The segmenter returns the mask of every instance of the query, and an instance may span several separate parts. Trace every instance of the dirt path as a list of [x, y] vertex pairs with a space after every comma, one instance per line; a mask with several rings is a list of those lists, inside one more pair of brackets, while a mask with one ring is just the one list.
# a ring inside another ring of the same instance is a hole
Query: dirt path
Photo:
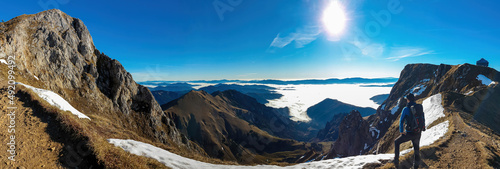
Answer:
[[[423, 163], [421, 164], [420, 168], [465, 168], [469, 169], [482, 168], [500, 168], [500, 152], [499, 148], [500, 142], [499, 136], [489, 132], [482, 126], [476, 123], [466, 121], [459, 113], [455, 112], [447, 119], [451, 121], [451, 125], [449, 129], [453, 131], [447, 133], [447, 135], [451, 135], [447, 140], [436, 143], [432, 146], [421, 149], [421, 155]], [[411, 152], [402, 159], [399, 167], [404, 169], [412, 167], [413, 161], [413, 152]], [[394, 164], [384, 161], [381, 168], [394, 168]], [[371, 166], [366, 166], [363, 168], [376, 168], [381, 165], [373, 165]], [[467, 114], [463, 114], [461, 115], [471, 116]], [[473, 119], [468, 117], [465, 119]], [[444, 136], [445, 139], [448, 136]]]
[[[0, 108], [2, 112], [0, 119], [0, 144], [1, 142], [0, 151], [0, 165], [4, 168], [63, 168], [60, 164], [60, 154], [63, 144], [53, 140], [61, 140], [62, 136], [57, 134], [59, 129], [53, 127], [56, 127], [50, 124], [54, 121], [50, 116], [43, 115], [41, 111], [34, 111], [31, 106], [34, 106], [30, 103], [20, 101], [27, 99], [20, 98], [16, 98], [14, 107], [17, 107], [15, 114], [15, 140], [11, 140], [10, 137], [13, 133], [8, 132], [10, 120], [10, 116], [7, 115], [10, 111], [7, 104], [9, 100], [7, 96], [7, 91], [5, 87], [0, 89]], [[12, 155], [7, 152], [10, 147], [6, 144], [12, 141], [15, 141], [15, 150], [16, 152], [15, 161], [9, 160], [8, 157]]]
[[469, 126], [464, 123], [462, 118], [457, 114], [459, 113], [454, 113], [452, 117], [453, 123], [455, 128], [449, 141], [440, 146], [441, 150], [436, 152], [436, 156], [438, 157], [438, 161], [429, 162], [433, 168], [487, 168], [481, 159], [481, 150], [477, 143], [481, 141], [485, 141], [481, 135], [476, 131], [475, 131]]

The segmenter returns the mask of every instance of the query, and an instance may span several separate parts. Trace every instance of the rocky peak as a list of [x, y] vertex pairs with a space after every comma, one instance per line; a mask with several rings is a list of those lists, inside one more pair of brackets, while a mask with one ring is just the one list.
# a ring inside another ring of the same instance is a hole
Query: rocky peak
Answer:
[[359, 111], [353, 109], [343, 120], [340, 124], [339, 129], [339, 136], [337, 140], [333, 144], [331, 149], [326, 158], [329, 159], [337, 157], [341, 157], [357, 155], [363, 154], [369, 150], [368, 148], [372, 145], [375, 140], [370, 133], [369, 129], [370, 125], [367, 121], [363, 119]]
[[98, 113], [102, 111], [116, 112], [121, 120], [129, 123], [123, 126], [129, 127], [133, 130], [141, 130], [141, 133], [156, 141], [165, 143], [174, 141], [181, 144], [181, 138], [175, 127], [166, 116], [147, 88], [136, 83], [129, 72], [116, 60], [110, 58], [95, 48], [92, 38], [85, 24], [79, 19], [70, 16], [57, 9], [53, 9], [35, 14], [19, 16], [9, 21], [0, 24], [0, 56], [16, 56], [18, 73], [26, 79], [23, 83], [30, 84], [56, 92], [72, 104], [81, 104], [84, 99], [86, 105], [81, 107], [92, 107], [88, 110], [79, 110], [87, 114]]
[[[81, 20], [69, 16], [57, 9], [53, 9], [36, 14], [19, 16], [7, 22], [3, 23], [7, 27], [3, 31], [3, 36], [4, 42], [1, 46], [0, 53], [4, 53], [8, 56], [17, 56], [16, 60], [23, 60], [17, 63], [17, 67], [21, 70], [27, 70], [29, 74], [34, 75], [41, 79], [52, 83], [45, 86], [54, 91], [61, 86], [69, 90], [80, 88], [82, 84], [82, 79], [87, 73], [95, 78], [97, 75], [95, 65], [97, 58], [94, 52], [95, 48], [92, 39], [88, 30]], [[54, 72], [52, 74], [42, 72]], [[59, 84], [55, 87], [53, 83]]]
[[330, 121], [326, 124], [324, 129], [319, 130], [318, 133], [316, 137], [313, 141], [321, 142], [324, 141], [335, 141], [339, 136], [339, 127], [341, 122], [343, 122], [343, 121], [348, 114], [346, 113], [338, 113], [340, 114], [335, 114], [331, 121]]

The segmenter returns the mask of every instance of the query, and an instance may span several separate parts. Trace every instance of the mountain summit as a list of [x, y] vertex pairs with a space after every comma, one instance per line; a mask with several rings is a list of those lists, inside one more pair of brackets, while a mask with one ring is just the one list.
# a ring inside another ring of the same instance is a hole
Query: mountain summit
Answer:
[[[56, 9], [35, 14], [18, 16], [9, 21], [0, 23], [0, 59], [5, 60], [11, 58], [15, 59], [15, 81], [24, 84], [54, 92], [80, 112], [92, 119], [87, 121], [69, 116], [62, 117], [57, 108], [53, 108], [43, 99], [51, 99], [35, 94], [39, 91], [17, 84], [18, 102], [27, 104], [17, 106], [29, 108], [35, 112], [46, 112], [38, 115], [42, 119], [46, 118], [57, 119], [58, 124], [53, 128], [64, 128], [92, 150], [91, 154], [102, 165], [113, 168], [112, 166], [133, 166], [138, 164], [130, 163], [117, 152], [115, 148], [103, 146], [110, 137], [131, 138], [146, 140], [167, 146], [180, 147], [197, 152], [196, 147], [182, 137], [175, 126], [161, 109], [159, 104], [155, 101], [150, 91], [145, 87], [136, 83], [131, 76], [118, 61], [110, 58], [95, 48], [92, 38], [87, 28], [81, 20], [70, 16]], [[21, 133], [29, 131], [18, 131], [19, 137], [24, 140], [18, 143], [17, 147], [27, 147], [18, 151], [18, 160], [25, 159], [33, 145], [28, 141], [36, 138], [22, 138]], [[0, 63], [1, 73], [0, 79], [2, 88], [7, 88], [8, 65]], [[58, 150], [56, 145], [55, 153], [61, 151], [63, 155], [61, 158], [66, 158], [70, 153], [63, 149]], [[64, 166], [83, 167], [84, 162], [71, 165], [62, 160]], [[76, 146], [71, 144], [72, 141], [57, 143], [61, 145]], [[48, 161], [48, 166], [53, 166], [58, 161]], [[118, 157], [122, 158], [111, 162], [106, 159]], [[25, 119], [18, 119], [17, 124], [21, 125]], [[48, 133], [36, 133], [40, 135], [45, 135]], [[29, 106], [32, 101], [35, 107]], [[44, 108], [37, 108], [36, 104]], [[21, 93], [31, 95], [29, 97]]]

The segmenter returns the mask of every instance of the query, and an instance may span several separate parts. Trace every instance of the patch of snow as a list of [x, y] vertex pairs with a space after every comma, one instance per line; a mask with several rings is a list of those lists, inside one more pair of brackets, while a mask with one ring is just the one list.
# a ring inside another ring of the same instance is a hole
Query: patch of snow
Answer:
[[418, 96], [424, 92], [426, 90], [427, 86], [423, 84], [420, 84], [416, 86], [412, 89], [411, 88], [412, 93], [416, 96]]
[[[432, 144], [436, 141], [438, 140], [445, 135], [448, 130], [449, 126], [449, 121], [445, 121], [425, 131], [423, 131], [421, 136], [420, 143], [420, 147], [427, 146]], [[412, 148], [401, 151], [400, 155], [401, 154], [406, 154], [412, 151], [414, 149]]]
[[7, 65], [8, 64], [5, 59], [0, 59], [0, 63], [2, 63]]
[[386, 104], [384, 104], [381, 106], [381, 110], [385, 110], [385, 108]]
[[367, 144], [368, 143], [365, 143], [364, 150], [368, 149], [369, 148]]
[[397, 112], [399, 108], [400, 100], [398, 100], [397, 105], [391, 110], [391, 114], [393, 115]]
[[38, 80], [40, 79], [36, 76], [33, 77], [37, 80]]
[[49, 104], [58, 108], [61, 110], [65, 111], [69, 111], [73, 114], [78, 116], [80, 118], [85, 118], [90, 120], [90, 118], [76, 109], [63, 98], [57, 94], [49, 90], [41, 89], [34, 87], [21, 83], [16, 83], [22, 85], [30, 89], [37, 94], [41, 98], [48, 102]]
[[427, 128], [432, 122], [433, 122], [441, 117], [445, 117], [444, 110], [444, 108], [441, 103], [442, 103], [442, 96], [439, 92], [439, 94], [436, 94], [424, 100], [422, 104], [423, 106], [424, 115], [425, 119], [425, 124]]
[[372, 127], [368, 130], [372, 133], [372, 137], [376, 136], [375, 135], [375, 132], [377, 132], [377, 137], [376, 138], [378, 139], [380, 135], [380, 130], [376, 129], [378, 128]]
[[362, 168], [365, 164], [372, 163], [380, 163], [380, 160], [388, 160], [394, 158], [393, 154], [363, 155], [343, 158], [339, 158], [319, 161], [313, 161], [306, 163], [297, 164], [292, 166], [285, 166], [285, 167], [270, 165], [244, 166], [230, 165], [222, 165], [206, 163], [183, 157], [152, 145], [134, 140], [112, 139], [108, 139], [108, 142], [125, 150], [133, 154], [148, 157], [157, 160], [166, 166], [175, 169], [197, 169], [201, 168], [208, 169], [260, 169], [264, 168], [269, 169], [292, 169], [313, 168], [318, 169], [341, 168]]
[[441, 138], [441, 137], [445, 135], [448, 130], [449, 126], [449, 121], [444, 121], [446, 122], [441, 122], [441, 123], [435, 126], [434, 126], [428, 130], [422, 132], [420, 144], [421, 147], [430, 145]]
[[473, 93], [475, 91], [472, 90], [466, 93], [465, 94], [465, 95], [469, 95]]
[[424, 83], [426, 82], [429, 82], [431, 80], [429, 79], [424, 79], [420, 81]]
[[479, 74], [476, 79], [482, 82], [483, 85], [488, 85], [486, 86], [491, 85], [497, 83], [493, 81], [487, 77], [481, 74]]

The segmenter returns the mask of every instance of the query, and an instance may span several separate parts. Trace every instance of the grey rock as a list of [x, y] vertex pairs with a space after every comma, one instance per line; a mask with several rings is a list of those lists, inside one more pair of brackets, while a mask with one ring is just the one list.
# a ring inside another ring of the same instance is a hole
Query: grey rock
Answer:
[[[0, 25], [0, 54], [17, 57], [17, 66], [20, 73], [24, 72], [31, 76], [37, 76], [45, 84], [44, 88], [54, 91], [70, 102], [77, 97], [87, 98], [89, 106], [93, 106], [100, 110], [107, 110], [116, 111], [123, 114], [132, 128], [146, 124], [150, 127], [143, 129], [145, 134], [157, 141], [165, 143], [172, 142], [182, 145], [182, 139], [174, 124], [165, 119], [166, 123], [162, 123], [162, 118], [167, 118], [149, 90], [145, 87], [136, 83], [131, 76], [118, 61], [110, 58], [96, 49], [91, 36], [85, 24], [79, 19], [71, 17], [57, 9], [54, 9], [31, 15], [22, 15]], [[135, 119], [139, 116], [145, 118]]]

